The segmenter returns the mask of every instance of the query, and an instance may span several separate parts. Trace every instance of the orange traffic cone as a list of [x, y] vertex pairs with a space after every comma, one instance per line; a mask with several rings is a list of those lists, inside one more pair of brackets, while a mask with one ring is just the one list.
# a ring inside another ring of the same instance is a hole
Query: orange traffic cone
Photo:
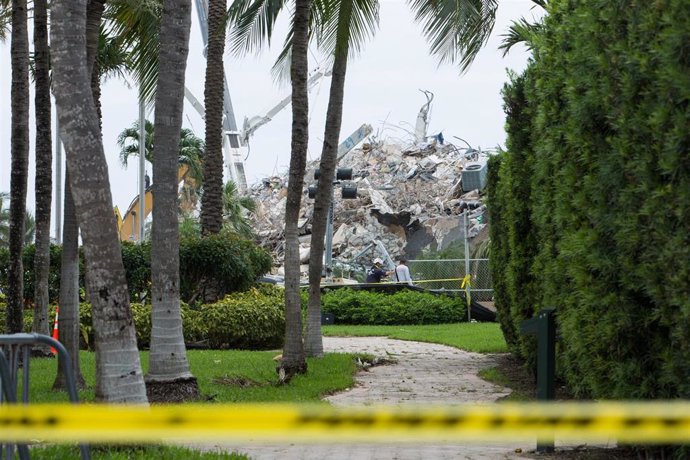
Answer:
[[[59, 306], [56, 306], [56, 312], [54, 325], [52, 334], [52, 338], [57, 341], [59, 336], [58, 326], [59, 310]], [[56, 348], [51, 347], [51, 351], [54, 355], [55, 354], [57, 353], [55, 349]]]

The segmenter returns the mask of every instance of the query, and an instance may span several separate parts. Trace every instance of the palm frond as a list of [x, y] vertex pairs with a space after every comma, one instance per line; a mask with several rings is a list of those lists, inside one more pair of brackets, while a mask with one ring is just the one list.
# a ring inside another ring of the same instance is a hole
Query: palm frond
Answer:
[[466, 71], [488, 39], [495, 23], [496, 12], [498, 4], [497, 0], [407, 0], [415, 14], [415, 20], [422, 24], [424, 34], [431, 46], [431, 53], [439, 57], [440, 63], [453, 63], [459, 65], [461, 71]]
[[101, 26], [99, 36], [99, 41], [97, 61], [101, 76], [107, 79], [115, 77], [126, 81], [127, 74], [132, 70], [130, 58], [129, 54], [123, 43], [122, 37], [113, 35], [112, 32]]
[[345, 52], [351, 57], [360, 52], [365, 42], [373, 36], [379, 25], [379, 2], [375, 0], [324, 0], [315, 4], [323, 4], [317, 36], [317, 41], [321, 49], [328, 54], [334, 56]]
[[132, 71], [136, 82], [139, 87], [141, 97], [150, 104], [154, 100], [158, 71], [158, 55], [160, 47], [159, 36], [162, 7], [161, 0], [111, 0], [104, 15], [108, 21], [109, 31], [120, 40], [122, 44], [129, 52]]
[[503, 39], [498, 49], [503, 51], [503, 56], [505, 57], [513, 46], [522, 43], [531, 51], [535, 44], [535, 38], [539, 36], [543, 29], [543, 24], [539, 23], [530, 23], [524, 17], [516, 21], [513, 21], [507, 33], [501, 35]]
[[227, 13], [228, 23], [231, 27], [230, 40], [232, 52], [237, 55], [242, 55], [246, 53], [260, 49], [264, 43], [270, 43], [277, 18], [285, 5], [285, 0], [235, 0], [229, 8]]
[[10, 4], [10, 0], [0, 0], [0, 43], [5, 41], [9, 35], [11, 26], [12, 16], [12, 9]]

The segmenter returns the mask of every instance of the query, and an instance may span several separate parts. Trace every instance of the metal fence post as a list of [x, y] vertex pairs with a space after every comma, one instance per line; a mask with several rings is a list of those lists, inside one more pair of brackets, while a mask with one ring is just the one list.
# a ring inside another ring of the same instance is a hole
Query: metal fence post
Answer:
[[[555, 312], [555, 308], [546, 308], [541, 310], [536, 317], [523, 321], [521, 325], [521, 332], [530, 335], [536, 335], [538, 344], [537, 349], [537, 399], [540, 401], [549, 401], [555, 399], [555, 320], [554, 316]], [[549, 453], [554, 451], [554, 440], [552, 435], [551, 437], [538, 439], [537, 444], [537, 452]]]

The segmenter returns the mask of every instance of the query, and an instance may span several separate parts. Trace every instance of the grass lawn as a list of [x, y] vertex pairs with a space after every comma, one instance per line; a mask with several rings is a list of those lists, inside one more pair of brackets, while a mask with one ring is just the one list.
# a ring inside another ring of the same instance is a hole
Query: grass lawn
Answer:
[[[250, 459], [247, 456], [233, 453], [224, 453], [202, 452], [180, 447], [170, 446], [121, 447], [105, 447], [91, 446], [92, 459], [97, 460], [144, 460], [154, 459], [177, 460], [239, 460]], [[80, 454], [77, 446], [58, 446], [36, 447], [30, 450], [31, 458], [37, 460], [69, 460], [80, 459]]]
[[[276, 363], [271, 359], [279, 352], [238, 351], [234, 350], [188, 350], [188, 356], [192, 373], [196, 376], [203, 396], [211, 401], [223, 403], [236, 402], [316, 402], [323, 396], [349, 387], [353, 384], [356, 368], [354, 356], [350, 354], [328, 354], [320, 359], [308, 359], [308, 373], [294, 378], [288, 385], [277, 385]], [[35, 359], [31, 361], [30, 401], [34, 403], [68, 402], [67, 393], [51, 391], [55, 376], [57, 359]], [[87, 381], [88, 388], [79, 392], [80, 401], [94, 401], [95, 354], [90, 352], [80, 352], [80, 361], [82, 373]], [[146, 373], [148, 362], [148, 352], [141, 352], [142, 367]]]
[[367, 326], [333, 325], [323, 326], [323, 334], [327, 336], [382, 336], [397, 339], [444, 344], [468, 351], [485, 353], [508, 352], [507, 347], [498, 323], [455, 323], [453, 324], [426, 325], [384, 326]]

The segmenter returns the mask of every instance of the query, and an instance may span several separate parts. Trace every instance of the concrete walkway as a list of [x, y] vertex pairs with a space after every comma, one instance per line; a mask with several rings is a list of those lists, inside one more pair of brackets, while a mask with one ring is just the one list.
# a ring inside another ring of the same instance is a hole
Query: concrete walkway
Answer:
[[[490, 403], [511, 392], [506, 388], [488, 383], [477, 376], [478, 370], [495, 366], [497, 355], [472, 353], [441, 345], [389, 339], [378, 337], [356, 337], [350, 338], [324, 337], [324, 349], [328, 352], [368, 353], [378, 357], [396, 360], [394, 364], [373, 367], [357, 374], [355, 387], [325, 399], [337, 406], [383, 404], [457, 404]], [[256, 460], [345, 460], [374, 459], [378, 460], [451, 459], [525, 459], [517, 453], [533, 447], [533, 443], [527, 441], [521, 445], [496, 443], [491, 445], [419, 444], [393, 443], [365, 445], [335, 444], [323, 445], [304, 444], [274, 445], [225, 445], [205, 446], [205, 450], [223, 450], [243, 453]]]

